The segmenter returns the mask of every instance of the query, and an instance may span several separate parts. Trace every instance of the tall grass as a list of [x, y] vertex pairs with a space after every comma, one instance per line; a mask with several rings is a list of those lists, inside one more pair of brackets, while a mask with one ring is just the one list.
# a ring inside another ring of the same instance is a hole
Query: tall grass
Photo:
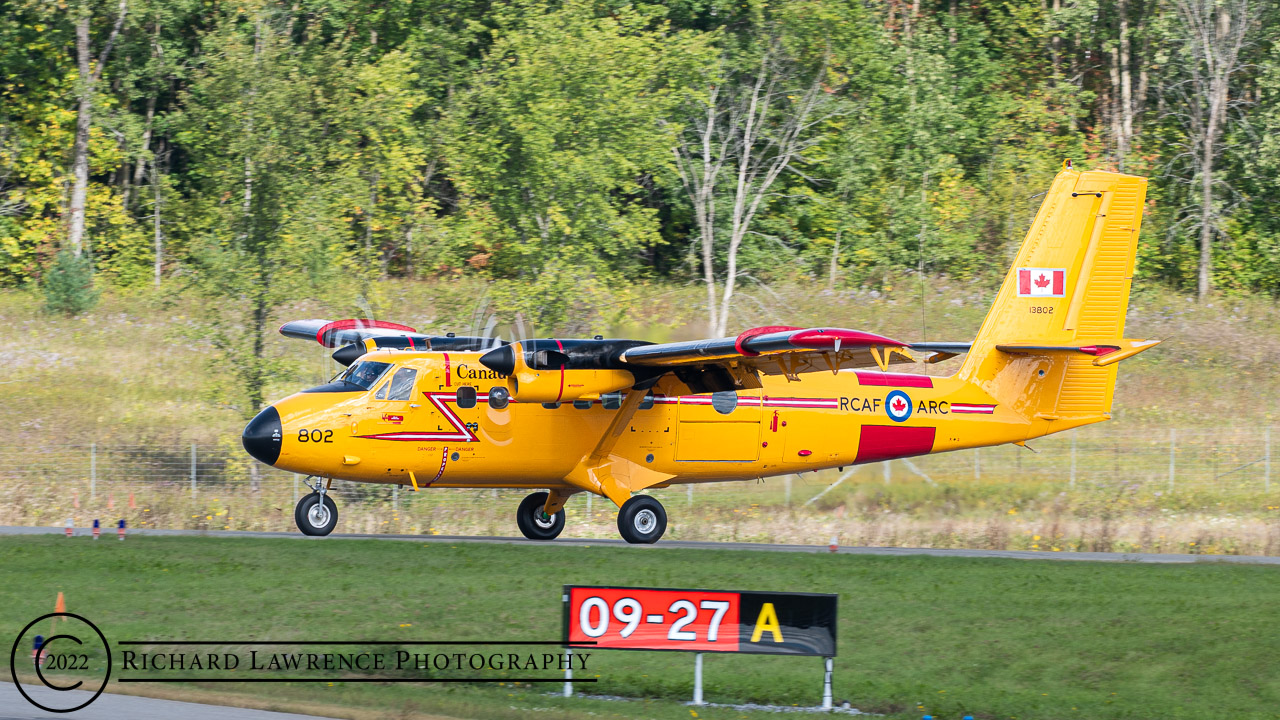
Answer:
[[[792, 478], [789, 504], [786, 479], [696, 487], [691, 505], [683, 487], [656, 491], [671, 511], [670, 538], [760, 540], [825, 544], [833, 534], [846, 544], [1035, 549], [1276, 554], [1277, 493], [1268, 491], [1262, 460], [1265, 428], [1277, 420], [1273, 400], [1280, 392], [1271, 359], [1280, 355], [1280, 311], [1266, 298], [1220, 298], [1202, 305], [1161, 290], [1139, 288], [1131, 304], [1128, 335], [1169, 340], [1122, 366], [1112, 422], [1076, 432], [1073, 477], [1070, 434], [1032, 442], [1035, 452], [1009, 447], [893, 462], [887, 487], [881, 466], [862, 468], [810, 505], [803, 505], [838, 479], [836, 472]], [[257, 489], [250, 484], [249, 461], [237, 447], [245, 410], [222, 404], [207, 348], [190, 341], [198, 309], [189, 298], [149, 291], [105, 293], [96, 309], [76, 319], [44, 314], [36, 292], [0, 292], [0, 318], [12, 335], [0, 357], [0, 523], [56, 524], [126, 517], [134, 527], [291, 530], [295, 478], [267, 471]], [[748, 288], [736, 311], [735, 327], [780, 323], [858, 327], [909, 340], [971, 339], [986, 312], [991, 292], [938, 279], [930, 283], [924, 302], [888, 281], [874, 288], [815, 289], [804, 283]], [[518, 492], [435, 490], [415, 495], [385, 487], [338, 483], [342, 531], [511, 535]], [[586, 297], [573, 323], [589, 331], [664, 340], [702, 336], [701, 292], [696, 286], [637, 286], [617, 296]], [[392, 281], [376, 285], [366, 305], [378, 317], [406, 322], [426, 332], [479, 332], [487, 323], [486, 287], [475, 280], [427, 282]], [[273, 380], [272, 397], [325, 380], [336, 368], [322, 347], [278, 338], [269, 343], [288, 369]], [[570, 503], [567, 536], [615, 537], [611, 505], [579, 496]], [[365, 310], [306, 299], [280, 311], [281, 317], [360, 316]], [[190, 443], [200, 446], [199, 488], [192, 498], [187, 468]], [[98, 446], [97, 487], [90, 490], [89, 444]], [[949, 374], [959, 363], [955, 359], [927, 371]]]

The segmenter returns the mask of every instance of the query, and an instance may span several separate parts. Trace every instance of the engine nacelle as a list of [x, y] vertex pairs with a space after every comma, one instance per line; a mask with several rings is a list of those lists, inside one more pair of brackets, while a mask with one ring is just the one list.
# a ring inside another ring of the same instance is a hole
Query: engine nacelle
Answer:
[[508, 386], [514, 399], [520, 402], [535, 402], [542, 403], [569, 402], [581, 399], [597, 399], [600, 394], [625, 390], [634, 385], [636, 381], [634, 375], [626, 370], [610, 369], [598, 370], [576, 369], [535, 370], [527, 366], [508, 377]]
[[637, 384], [637, 377], [631, 369], [618, 367], [617, 356], [627, 348], [647, 343], [632, 341], [598, 340], [539, 340], [535, 339], [496, 348], [480, 358], [481, 365], [508, 377], [508, 387], [513, 398], [520, 402], [554, 403], [597, 398], [600, 394], [625, 390]]

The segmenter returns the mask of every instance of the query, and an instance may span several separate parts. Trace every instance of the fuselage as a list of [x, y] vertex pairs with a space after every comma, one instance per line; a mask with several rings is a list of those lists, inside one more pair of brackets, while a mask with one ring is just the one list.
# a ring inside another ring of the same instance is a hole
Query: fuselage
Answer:
[[[622, 405], [622, 393], [557, 404], [521, 403], [507, 398], [506, 377], [479, 364], [480, 353], [387, 351], [369, 353], [347, 373], [349, 379], [301, 392], [277, 402], [246, 429], [246, 447], [260, 459], [290, 472], [356, 481], [438, 487], [571, 488], [564, 477], [591, 452]], [[802, 374], [797, 382], [765, 374], [761, 389], [698, 395], [678, 395], [669, 376], [652, 388], [611, 452], [671, 478], [660, 485], [750, 479], [1028, 439], [1034, 427], [1024, 414], [1002, 406], [975, 385], [953, 378], [859, 370]]]

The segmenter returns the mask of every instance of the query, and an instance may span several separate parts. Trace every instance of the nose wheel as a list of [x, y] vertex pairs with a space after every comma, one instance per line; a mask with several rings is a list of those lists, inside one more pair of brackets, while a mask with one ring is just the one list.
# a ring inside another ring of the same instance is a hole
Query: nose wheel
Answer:
[[628, 543], [639, 544], [652, 544], [662, 537], [666, 529], [667, 521], [665, 510], [659, 501], [652, 497], [644, 495], [637, 495], [628, 499], [620, 508], [617, 521], [620, 534]]
[[295, 506], [295, 523], [304, 534], [312, 536], [324, 536], [330, 534], [336, 526], [338, 514], [335, 502], [327, 494], [327, 488], [318, 480], [312, 492], [302, 497]]
[[517, 511], [517, 524], [520, 530], [525, 537], [532, 540], [550, 540], [556, 538], [562, 531], [565, 525], [565, 511], [562, 509], [549, 516], [545, 511], [545, 507], [548, 497], [548, 492], [537, 492], [529, 495], [520, 504]]

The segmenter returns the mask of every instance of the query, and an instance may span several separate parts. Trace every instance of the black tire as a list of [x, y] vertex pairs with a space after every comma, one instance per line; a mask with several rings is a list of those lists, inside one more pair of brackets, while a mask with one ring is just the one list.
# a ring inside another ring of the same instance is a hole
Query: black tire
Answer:
[[[298, 502], [295, 508], [295, 521], [298, 527], [304, 534], [312, 536], [325, 536], [331, 533], [336, 526], [338, 519], [338, 513], [334, 501], [327, 495], [323, 496], [323, 506], [320, 506], [320, 494], [312, 492], [306, 495]], [[313, 513], [314, 508], [317, 512]]]
[[652, 544], [657, 542], [665, 532], [667, 521], [665, 510], [659, 501], [652, 497], [643, 495], [630, 497], [620, 508], [618, 516], [618, 528], [621, 535], [628, 543], [639, 544]]
[[517, 511], [517, 524], [520, 530], [525, 537], [532, 540], [551, 540], [557, 537], [562, 531], [565, 525], [565, 513], [563, 509], [548, 517], [543, 511], [549, 494], [545, 492], [536, 492], [527, 496], [520, 504]]

